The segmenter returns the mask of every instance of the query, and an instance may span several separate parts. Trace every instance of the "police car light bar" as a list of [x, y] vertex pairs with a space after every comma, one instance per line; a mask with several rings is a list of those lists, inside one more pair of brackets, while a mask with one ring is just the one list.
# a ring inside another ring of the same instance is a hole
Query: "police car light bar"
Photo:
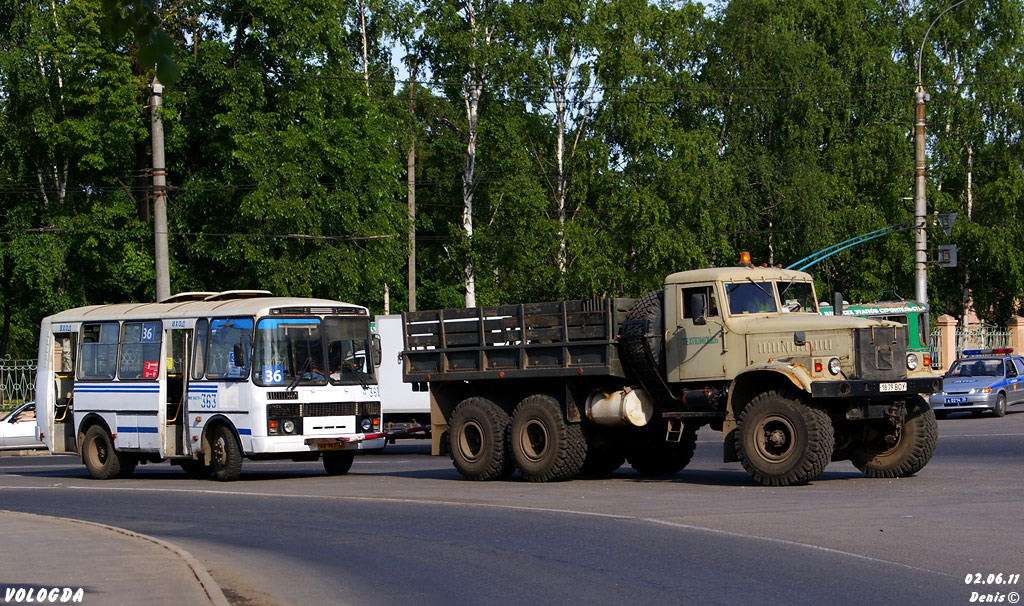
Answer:
[[1013, 348], [996, 348], [998, 349], [978, 350], [966, 350], [962, 352], [964, 356], [985, 355], [1007, 355], [1013, 353]]

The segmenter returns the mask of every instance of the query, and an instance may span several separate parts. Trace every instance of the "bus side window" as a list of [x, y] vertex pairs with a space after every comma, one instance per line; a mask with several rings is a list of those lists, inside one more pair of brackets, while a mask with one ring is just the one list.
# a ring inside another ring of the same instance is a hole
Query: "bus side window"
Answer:
[[117, 361], [119, 325], [116, 321], [111, 323], [86, 324], [82, 326], [81, 363], [79, 371], [79, 379], [114, 379]]
[[159, 361], [162, 331], [160, 322], [125, 322], [123, 326], [123, 333], [119, 372], [121, 379], [156, 379], [159, 375]]
[[204, 319], [199, 319], [196, 323], [196, 328], [192, 364], [191, 378], [196, 380], [202, 379], [205, 371], [205, 366], [209, 326], [208, 320]]

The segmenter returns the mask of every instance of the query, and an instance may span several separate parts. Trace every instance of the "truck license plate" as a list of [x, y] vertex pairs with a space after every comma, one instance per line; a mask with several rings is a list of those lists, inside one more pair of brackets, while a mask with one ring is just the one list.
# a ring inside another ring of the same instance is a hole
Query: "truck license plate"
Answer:
[[897, 382], [895, 383], [881, 383], [879, 389], [880, 392], [903, 392], [907, 390], [907, 382]]

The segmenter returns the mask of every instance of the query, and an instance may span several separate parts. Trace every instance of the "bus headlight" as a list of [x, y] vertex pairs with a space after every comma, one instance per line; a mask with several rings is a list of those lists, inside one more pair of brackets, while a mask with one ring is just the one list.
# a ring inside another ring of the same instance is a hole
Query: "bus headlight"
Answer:
[[910, 370], [915, 370], [918, 366], [918, 360], [917, 355], [913, 353], [909, 353], [907, 356], [907, 368]]
[[841, 366], [839, 358], [831, 358], [828, 363], [828, 368], [829, 372], [833, 375], [838, 375], [841, 370]]
[[372, 428], [372, 421], [370, 417], [364, 417], [361, 422], [361, 428], [364, 433], [369, 432]]
[[296, 427], [294, 421], [290, 420], [286, 420], [281, 424], [283, 431], [287, 434], [291, 434], [295, 433]]

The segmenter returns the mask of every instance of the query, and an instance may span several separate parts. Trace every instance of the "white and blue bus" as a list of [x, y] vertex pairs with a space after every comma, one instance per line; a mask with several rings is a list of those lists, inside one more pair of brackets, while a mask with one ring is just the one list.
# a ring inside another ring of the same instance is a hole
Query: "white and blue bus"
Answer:
[[52, 453], [77, 453], [94, 479], [128, 477], [139, 463], [171, 460], [190, 473], [227, 481], [239, 478], [243, 459], [321, 460], [328, 475], [346, 474], [357, 450], [384, 448], [385, 436], [381, 430], [381, 407], [375, 368], [379, 364], [380, 344], [370, 327], [370, 317], [365, 307], [324, 299], [271, 297], [266, 291], [227, 291], [219, 293], [183, 293], [158, 303], [99, 305], [72, 309], [45, 318], [41, 324], [36, 393], [40, 437]]

